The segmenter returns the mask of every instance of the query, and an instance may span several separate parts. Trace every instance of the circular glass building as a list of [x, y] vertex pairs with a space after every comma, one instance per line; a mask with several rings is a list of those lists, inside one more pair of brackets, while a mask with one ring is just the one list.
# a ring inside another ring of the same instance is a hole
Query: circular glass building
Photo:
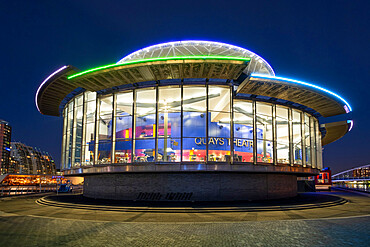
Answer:
[[309, 176], [317, 174], [322, 168], [322, 146], [338, 139], [350, 130], [353, 124], [351, 120], [319, 125], [319, 119], [347, 113], [352, 110], [349, 104], [337, 94], [314, 84], [276, 76], [271, 66], [262, 58], [249, 50], [223, 43], [203, 41], [180, 41], [151, 46], [128, 55], [116, 63], [87, 70], [81, 72], [72, 66], [64, 66], [53, 73], [42, 83], [36, 94], [36, 104], [40, 112], [46, 115], [63, 116], [63, 135], [61, 168], [66, 176], [85, 176], [84, 193], [86, 197], [132, 200], [246, 200], [278, 198], [294, 196], [297, 192], [297, 176]]

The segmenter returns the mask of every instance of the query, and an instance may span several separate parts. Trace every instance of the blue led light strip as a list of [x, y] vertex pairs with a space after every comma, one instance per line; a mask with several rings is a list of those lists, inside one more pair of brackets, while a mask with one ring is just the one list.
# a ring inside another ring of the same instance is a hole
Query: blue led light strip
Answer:
[[260, 78], [264, 78], [276, 80], [286, 81], [295, 83], [311, 87], [318, 89], [327, 93], [339, 99], [343, 102], [345, 103], [344, 108], [346, 112], [347, 113], [352, 111], [352, 108], [348, 102], [343, 98], [337, 94], [331, 91], [316, 85], [301, 81], [283, 77], [273, 76], [252, 73], [251, 76], [252, 77]]

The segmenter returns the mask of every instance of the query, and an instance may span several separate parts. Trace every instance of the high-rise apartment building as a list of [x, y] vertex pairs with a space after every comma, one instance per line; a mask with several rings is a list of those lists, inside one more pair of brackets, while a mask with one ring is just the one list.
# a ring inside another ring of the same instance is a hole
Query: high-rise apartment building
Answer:
[[11, 136], [11, 127], [8, 122], [4, 121], [5, 120], [0, 120], [0, 175], [11, 172], [12, 169], [10, 163], [10, 154], [11, 148], [10, 150]]
[[48, 152], [42, 151], [40, 149], [31, 147], [19, 142], [11, 142], [11, 157], [12, 171], [8, 173], [25, 174], [55, 174], [56, 168], [55, 170], [55, 165], [54, 161], [52, 157]]

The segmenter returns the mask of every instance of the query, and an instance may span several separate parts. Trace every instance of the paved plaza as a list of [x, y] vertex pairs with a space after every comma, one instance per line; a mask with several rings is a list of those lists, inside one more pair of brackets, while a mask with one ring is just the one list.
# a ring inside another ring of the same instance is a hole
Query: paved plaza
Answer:
[[67, 208], [39, 205], [34, 202], [42, 196], [32, 196], [4, 198], [0, 202], [0, 246], [369, 246], [370, 240], [370, 197], [348, 192], [330, 192], [348, 200], [347, 203], [330, 207], [295, 210], [253, 211], [245, 212], [177, 213], [126, 212]]

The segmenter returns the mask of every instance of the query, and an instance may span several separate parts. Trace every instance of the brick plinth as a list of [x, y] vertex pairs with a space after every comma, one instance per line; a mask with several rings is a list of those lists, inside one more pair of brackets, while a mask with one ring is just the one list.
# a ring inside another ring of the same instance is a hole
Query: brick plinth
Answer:
[[84, 196], [92, 198], [123, 200], [167, 201], [224, 201], [247, 200], [275, 199], [279, 198], [292, 197], [297, 194], [297, 179], [295, 175], [279, 174], [234, 173], [185, 173], [132, 173], [110, 174], [103, 174], [86, 176], [84, 186]]

